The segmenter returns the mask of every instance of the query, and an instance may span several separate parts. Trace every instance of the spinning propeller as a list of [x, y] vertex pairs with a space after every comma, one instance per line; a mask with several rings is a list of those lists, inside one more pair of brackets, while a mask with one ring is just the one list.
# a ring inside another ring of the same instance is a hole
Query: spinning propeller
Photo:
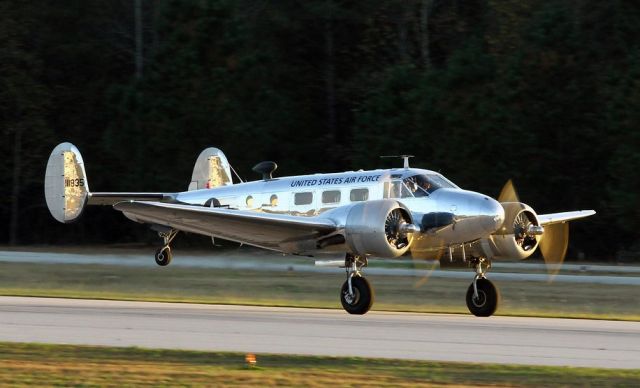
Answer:
[[[538, 238], [540, 249], [550, 275], [552, 280], [558, 273], [566, 255], [568, 245], [569, 231], [569, 227], [568, 223], [564, 222], [544, 226], [544, 231]], [[535, 241], [529, 241], [536, 237], [527, 233], [529, 227], [532, 225], [531, 220], [527, 219], [525, 215], [521, 214], [514, 222], [514, 234], [520, 236], [518, 242], [524, 250], [535, 248]], [[518, 195], [511, 180], [508, 180], [502, 189], [498, 199], [499, 202], [520, 202]]]

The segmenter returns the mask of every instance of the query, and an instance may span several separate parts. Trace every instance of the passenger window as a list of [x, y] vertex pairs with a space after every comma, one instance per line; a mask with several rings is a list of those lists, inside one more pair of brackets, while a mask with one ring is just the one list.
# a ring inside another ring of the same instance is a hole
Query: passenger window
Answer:
[[297, 205], [307, 205], [312, 203], [313, 201], [313, 193], [311, 192], [302, 192], [298, 193], [295, 193], [294, 200], [294, 204]]
[[364, 201], [368, 200], [368, 193], [369, 195], [368, 189], [364, 188], [366, 189], [355, 189], [351, 190], [350, 195], [350, 200], [353, 201]]
[[324, 191], [322, 194], [322, 203], [324, 204], [339, 203], [341, 198], [341, 192], [338, 190], [333, 190], [331, 191]]
[[246, 206], [250, 208], [253, 207], [254, 201], [252, 196], [247, 196], [246, 199]]

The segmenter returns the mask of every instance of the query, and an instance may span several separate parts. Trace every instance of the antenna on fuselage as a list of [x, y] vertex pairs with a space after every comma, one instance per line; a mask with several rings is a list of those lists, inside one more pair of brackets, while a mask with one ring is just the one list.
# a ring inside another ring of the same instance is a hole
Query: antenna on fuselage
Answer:
[[241, 182], [239, 183], [244, 183], [243, 179], [242, 179], [233, 167], [229, 164], [229, 166], [231, 170], [239, 180]]
[[252, 170], [262, 175], [262, 179], [266, 181], [268, 180], [272, 180], [273, 178], [272, 173], [277, 169], [277, 165], [275, 162], [271, 161], [263, 161], [254, 166]]
[[403, 160], [403, 167], [406, 169], [410, 168], [409, 167], [409, 159], [415, 156], [411, 155], [408, 155], [404, 154], [406, 155], [390, 155], [380, 156], [380, 158], [402, 158]]

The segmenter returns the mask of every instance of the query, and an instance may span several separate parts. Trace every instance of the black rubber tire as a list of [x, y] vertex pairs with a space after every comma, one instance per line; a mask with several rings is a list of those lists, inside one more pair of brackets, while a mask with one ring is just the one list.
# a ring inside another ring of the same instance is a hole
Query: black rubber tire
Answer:
[[374, 293], [373, 289], [369, 283], [365, 278], [358, 276], [354, 276], [352, 279], [352, 286], [354, 293], [354, 300], [349, 301], [348, 281], [345, 281], [341, 289], [340, 298], [344, 310], [351, 314], [361, 315], [367, 313], [373, 304], [374, 300]]
[[170, 263], [172, 259], [172, 255], [171, 250], [169, 246], [164, 247], [160, 248], [156, 251], [155, 258], [156, 263], [160, 266], [166, 266]]
[[474, 294], [473, 282], [469, 287], [466, 296], [466, 301], [469, 311], [476, 316], [481, 317], [488, 317], [494, 314], [498, 307], [500, 296], [499, 291], [493, 283], [487, 279], [477, 279], [477, 285], [479, 300], [474, 300], [473, 296]]

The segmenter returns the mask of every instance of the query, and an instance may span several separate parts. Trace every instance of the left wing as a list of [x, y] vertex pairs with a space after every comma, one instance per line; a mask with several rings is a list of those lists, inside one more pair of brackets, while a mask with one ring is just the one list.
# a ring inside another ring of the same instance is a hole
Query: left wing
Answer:
[[542, 226], [565, 222], [586, 217], [593, 215], [596, 213], [594, 210], [579, 210], [581, 211], [576, 211], [556, 213], [547, 214], [539, 215], [537, 217], [540, 224]]
[[123, 212], [125, 216], [135, 221], [168, 226], [179, 230], [217, 237], [264, 248], [293, 253], [297, 253], [315, 249], [318, 239], [336, 231], [338, 227], [333, 221], [327, 218], [313, 217], [304, 217], [220, 208], [212, 208], [193, 205], [174, 204], [158, 202], [127, 201], [114, 204], [115, 209]]

